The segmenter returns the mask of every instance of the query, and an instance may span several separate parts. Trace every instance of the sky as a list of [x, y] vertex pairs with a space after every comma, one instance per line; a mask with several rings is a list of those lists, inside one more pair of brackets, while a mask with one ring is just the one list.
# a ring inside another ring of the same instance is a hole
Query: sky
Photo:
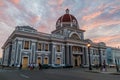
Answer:
[[[90, 39], [94, 42], [96, 43], [101, 42], [105, 42], [107, 46], [116, 47], [120, 46], [120, 0], [0, 0], [0, 48], [1, 48], [7, 39], [10, 35], [15, 29], [16, 26], [21, 26], [28, 25], [36, 29], [41, 32], [47, 33], [51, 33], [51, 31], [55, 30], [55, 25], [58, 18], [64, 14], [65, 14], [65, 10], [68, 8], [70, 10], [70, 14], [74, 15], [76, 17], [79, 24], [79, 28], [85, 30], [85, 39]], [[2, 56], [2, 49], [0, 49], [0, 57]]]

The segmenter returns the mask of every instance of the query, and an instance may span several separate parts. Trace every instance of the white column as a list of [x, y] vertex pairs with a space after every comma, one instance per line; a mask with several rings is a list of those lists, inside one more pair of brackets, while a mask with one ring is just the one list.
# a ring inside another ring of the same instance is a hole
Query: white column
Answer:
[[87, 65], [89, 65], [89, 58], [88, 51], [88, 47], [85, 47], [86, 51], [86, 57]]
[[55, 55], [56, 49], [54, 44], [52, 44], [52, 64], [55, 64], [55, 57], [56, 59]]
[[20, 56], [17, 56], [19, 59], [18, 63], [19, 62], [18, 64], [22, 63], [21, 60], [21, 53], [22, 45], [22, 41], [19, 41], [18, 44], [19, 45], [21, 46], [18, 48], [19, 53], [18, 51], [19, 55]]
[[32, 52], [31, 50], [32, 53], [31, 54], [33, 55], [31, 56], [34, 63], [35, 63], [35, 49], [36, 43], [34, 42], [32, 42], [31, 47]]
[[82, 45], [82, 49], [83, 57], [82, 55], [83, 59], [82, 57], [83, 64], [85, 64], [85, 54], [84, 47]]
[[65, 49], [63, 44], [62, 47], [62, 56], [61, 61], [62, 59], [61, 63], [64, 64], [65, 62]]
[[16, 44], [15, 49], [15, 55], [16, 53], [15, 60], [15, 64], [16, 66], [18, 55], [18, 40], [16, 40], [16, 42], [15, 46]]
[[67, 45], [67, 64], [69, 64], [69, 45]]

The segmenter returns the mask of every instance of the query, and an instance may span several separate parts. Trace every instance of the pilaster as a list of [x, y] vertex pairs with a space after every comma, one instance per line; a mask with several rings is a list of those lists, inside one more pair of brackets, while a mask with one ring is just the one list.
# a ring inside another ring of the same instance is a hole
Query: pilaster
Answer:
[[31, 41], [31, 51], [32, 49], [31, 58], [31, 62], [35, 63], [35, 58], [36, 60], [35, 56], [36, 46], [36, 42]]
[[55, 59], [56, 57], [55, 56], [56, 48], [54, 44], [51, 45], [53, 45], [52, 50], [52, 64], [55, 64]]

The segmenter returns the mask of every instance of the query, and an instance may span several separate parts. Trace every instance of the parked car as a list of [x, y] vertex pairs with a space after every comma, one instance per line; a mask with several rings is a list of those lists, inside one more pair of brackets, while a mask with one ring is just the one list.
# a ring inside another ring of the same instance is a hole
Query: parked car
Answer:
[[114, 64], [109, 64], [108, 66], [111, 68], [115, 68], [117, 66]]

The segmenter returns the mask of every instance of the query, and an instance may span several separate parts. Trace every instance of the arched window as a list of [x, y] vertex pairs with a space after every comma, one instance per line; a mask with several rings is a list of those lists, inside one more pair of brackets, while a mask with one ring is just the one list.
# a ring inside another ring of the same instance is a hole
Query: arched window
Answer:
[[60, 26], [60, 20], [57, 21], [57, 26]]
[[70, 38], [76, 40], [80, 40], [79, 36], [76, 34], [72, 34]]
[[77, 20], [73, 20], [73, 23], [75, 26], [77, 22], [75, 21]]

